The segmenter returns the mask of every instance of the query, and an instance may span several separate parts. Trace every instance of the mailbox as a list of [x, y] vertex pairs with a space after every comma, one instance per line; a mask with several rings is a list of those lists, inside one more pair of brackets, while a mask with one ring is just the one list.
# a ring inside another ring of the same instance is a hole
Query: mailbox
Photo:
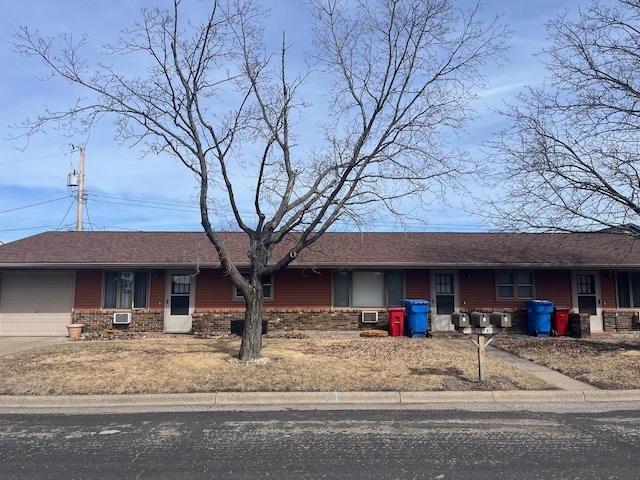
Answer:
[[466, 328], [470, 326], [469, 317], [470, 316], [466, 313], [459, 312], [455, 312], [451, 314], [451, 321], [455, 328]]
[[490, 314], [490, 324], [496, 326], [504, 328], [505, 327], [512, 327], [511, 317], [509, 313], [499, 312], [494, 312]]
[[484, 328], [490, 325], [489, 319], [486, 313], [480, 312], [471, 312], [470, 317], [470, 325], [472, 326]]

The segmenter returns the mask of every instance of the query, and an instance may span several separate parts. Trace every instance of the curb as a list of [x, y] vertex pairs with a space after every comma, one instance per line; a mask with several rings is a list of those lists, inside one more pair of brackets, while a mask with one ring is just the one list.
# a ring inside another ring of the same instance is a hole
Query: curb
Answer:
[[319, 408], [323, 406], [342, 407], [369, 405], [379, 406], [402, 405], [407, 407], [434, 404], [445, 404], [454, 407], [469, 404], [561, 403], [568, 404], [589, 403], [640, 402], [640, 389], [617, 391], [587, 390], [568, 391], [564, 390], [528, 391], [480, 391], [464, 392], [458, 391], [398, 392], [231, 392], [176, 394], [112, 395], [31, 396], [0, 396], [0, 413], [44, 413], [53, 411], [61, 413], [77, 413], [81, 411], [116, 411], [129, 410], [166, 411], [186, 409], [202, 409], [207, 410], [252, 407], [315, 406]]

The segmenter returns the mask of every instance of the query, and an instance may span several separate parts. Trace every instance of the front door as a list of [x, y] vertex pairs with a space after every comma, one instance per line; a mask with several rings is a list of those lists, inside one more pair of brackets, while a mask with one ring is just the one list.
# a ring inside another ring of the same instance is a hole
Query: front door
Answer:
[[195, 277], [186, 272], [170, 272], [167, 278], [165, 310], [164, 329], [164, 333], [189, 333], [192, 328], [192, 315], [194, 311], [195, 301]]
[[592, 332], [599, 332], [603, 331], [603, 323], [600, 293], [600, 284], [597, 272], [573, 272], [574, 296], [573, 302], [580, 314], [590, 314], [590, 328]]
[[432, 294], [430, 310], [431, 310], [431, 331], [435, 332], [452, 331], [456, 329], [451, 322], [451, 314], [459, 309], [458, 288], [457, 289], [458, 279], [456, 272], [450, 272], [444, 271], [442, 272], [435, 272], [432, 276], [432, 281], [431, 290]]

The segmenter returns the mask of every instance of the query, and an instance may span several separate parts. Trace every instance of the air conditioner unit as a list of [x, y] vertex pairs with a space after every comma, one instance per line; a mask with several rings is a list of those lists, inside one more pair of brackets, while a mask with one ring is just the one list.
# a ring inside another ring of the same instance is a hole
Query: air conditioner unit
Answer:
[[361, 314], [361, 319], [362, 323], [377, 323], [378, 321], [378, 311], [362, 311]]
[[131, 313], [129, 312], [115, 312], [113, 318], [113, 324], [130, 324], [131, 322]]

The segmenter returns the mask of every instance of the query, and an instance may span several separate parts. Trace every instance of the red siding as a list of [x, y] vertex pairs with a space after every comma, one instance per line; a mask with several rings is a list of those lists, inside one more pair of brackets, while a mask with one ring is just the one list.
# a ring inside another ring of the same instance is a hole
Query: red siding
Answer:
[[[332, 302], [331, 270], [289, 269], [275, 275], [273, 283], [274, 299], [265, 301], [265, 309], [330, 309]], [[460, 307], [464, 310], [485, 309], [524, 309], [524, 300], [496, 300], [495, 271], [487, 269], [459, 270]], [[233, 299], [233, 285], [220, 269], [207, 269], [201, 271], [196, 280], [196, 307], [197, 311], [244, 309], [244, 301]], [[535, 298], [552, 301], [557, 306], [572, 307], [571, 270], [535, 270]], [[101, 310], [103, 271], [98, 269], [77, 270], [75, 310]], [[430, 300], [430, 271], [425, 269], [406, 269], [405, 274], [405, 297]], [[150, 277], [150, 311], [164, 311], [166, 274], [163, 270], [152, 270]], [[608, 271], [602, 271], [600, 275], [603, 307], [611, 309], [617, 306], [615, 276], [610, 276]]]
[[231, 281], [226, 277], [221, 269], [211, 269], [209, 270], [202, 270], [196, 278], [196, 310], [228, 309], [239, 308], [244, 308], [244, 302], [233, 301], [233, 286]]
[[102, 270], [95, 270], [77, 270], [76, 275], [76, 289], [74, 310], [95, 310], [101, 308], [102, 294]]
[[[75, 310], [81, 311], [96, 310], [100, 310], [102, 306], [103, 270], [92, 269], [90, 270], [78, 270], [76, 280]], [[165, 289], [165, 276], [164, 271], [159, 270], [157, 271], [152, 271], [150, 277], [150, 287], [149, 310], [161, 311], [164, 309]]]
[[[331, 308], [331, 270], [325, 270], [315, 271], [298, 269], [292, 269], [279, 272], [273, 278], [273, 300], [265, 300], [265, 308]], [[222, 270], [203, 270], [197, 278], [196, 287], [196, 309], [200, 311], [214, 309], [244, 309], [244, 301], [233, 298], [234, 290], [232, 282], [223, 274]]]
[[600, 276], [601, 288], [601, 294], [602, 298], [603, 308], [608, 309], [612, 309], [617, 308], [617, 295], [616, 288], [615, 275], [613, 272], [603, 271]]
[[543, 300], [547, 300], [554, 303], [554, 306], [571, 308], [572, 304], [571, 284], [572, 282], [570, 270], [537, 270], [534, 272], [535, 286], [535, 291], [536, 299]]
[[273, 283], [273, 289], [274, 299], [271, 301], [265, 301], [265, 308], [331, 308], [332, 302], [332, 291], [331, 270], [326, 269], [317, 271], [296, 269], [282, 271], [275, 275]]
[[[488, 309], [495, 308], [497, 304], [496, 297], [494, 274], [493, 270], [460, 270], [459, 275], [460, 299], [461, 310]], [[504, 306], [512, 308], [509, 304]], [[500, 304], [505, 305], [502, 301]]]
[[430, 297], [430, 293], [429, 270], [421, 270], [406, 270], [405, 275], [405, 294], [407, 299], [423, 299], [429, 301]]
[[[495, 270], [461, 270], [459, 276], [461, 308], [466, 310], [481, 309], [524, 309], [524, 300], [498, 300], [496, 291]], [[536, 299], [552, 301], [556, 306], [571, 307], [571, 274], [569, 270], [534, 270], [534, 289]]]
[[166, 275], [164, 270], [153, 270], [150, 274], [149, 310], [156, 311], [163, 311], [165, 302], [166, 280]]

